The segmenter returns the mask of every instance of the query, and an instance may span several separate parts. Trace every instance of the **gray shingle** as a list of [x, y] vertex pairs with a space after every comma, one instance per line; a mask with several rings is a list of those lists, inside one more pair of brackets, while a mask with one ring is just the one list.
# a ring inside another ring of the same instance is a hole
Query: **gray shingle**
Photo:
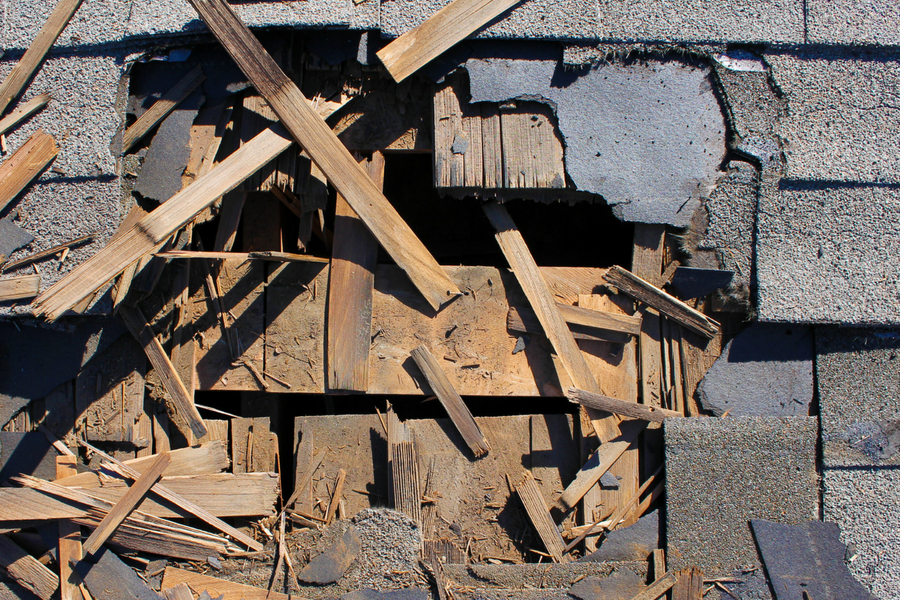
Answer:
[[701, 249], [715, 250], [726, 270], [734, 271], [736, 283], [747, 284], [751, 282], [753, 262], [753, 237], [755, 225], [759, 174], [754, 166], [746, 162], [732, 161], [727, 166], [727, 175], [720, 182], [705, 203], [709, 218], [705, 239], [700, 244]]
[[852, 325], [900, 325], [900, 191], [896, 186], [836, 185], [821, 183], [788, 182], [783, 180], [779, 185], [764, 185], [759, 199], [757, 246], [758, 307], [760, 319], [785, 322], [838, 323]]
[[821, 327], [816, 329], [817, 371], [822, 432], [823, 461], [826, 466], [900, 466], [900, 396], [900, 332], [896, 331]]
[[824, 520], [837, 523], [841, 529], [841, 540], [848, 545], [848, 558], [856, 556], [849, 564], [850, 571], [879, 598], [900, 598], [900, 532], [897, 524], [900, 520], [900, 470], [893, 468], [871, 468], [867, 469], [825, 469], [823, 476], [823, 498]]
[[793, 179], [876, 182], [900, 182], [900, 161], [896, 160], [900, 137], [900, 87], [896, 84], [900, 76], [900, 54], [852, 54], [845, 52], [825, 56], [811, 51], [798, 54], [771, 54], [766, 57], [772, 67], [774, 80], [785, 93], [788, 109], [777, 133], [786, 141], [787, 176]]
[[745, 567], [760, 564], [748, 522], [752, 517], [785, 523], [798, 523], [818, 518], [818, 478], [815, 465], [816, 455], [817, 419], [809, 417], [774, 418], [760, 417], [700, 418], [667, 419], [665, 423], [666, 472], [672, 475], [666, 478], [667, 554], [670, 570], [699, 566], [707, 577], [728, 576]]
[[[119, 42], [123, 35], [132, 0], [94, 0], [83, 2], [57, 40], [54, 46], [55, 51], [61, 47], [79, 47]], [[27, 49], [43, 25], [56, 4], [56, 0], [12, 0], [3, 3], [2, 32], [3, 45], [6, 50], [16, 49], [21, 50]]]
[[808, 31], [808, 41], [812, 43], [843, 44], [900, 45], [900, 4], [895, 0], [808, 0], [807, 5]]
[[633, 0], [625, 3], [620, 0], [600, 0], [600, 24], [598, 38], [617, 41], [732, 42], [802, 43], [803, 33], [803, 0], [774, 0], [763, 2], [756, 0], [726, 0], [719, 2], [704, 0]]

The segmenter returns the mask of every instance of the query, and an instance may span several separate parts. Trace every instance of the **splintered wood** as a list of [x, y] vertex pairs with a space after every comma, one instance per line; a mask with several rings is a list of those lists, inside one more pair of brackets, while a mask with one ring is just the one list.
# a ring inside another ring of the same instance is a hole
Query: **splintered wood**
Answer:
[[41, 173], [58, 154], [59, 149], [54, 138], [39, 128], [16, 152], [0, 165], [0, 211], [4, 210], [35, 177]]
[[419, 458], [415, 433], [405, 424], [400, 421], [392, 410], [388, 410], [386, 417], [388, 448], [388, 467], [392, 484], [392, 496], [394, 508], [408, 516], [418, 524], [422, 524], [422, 512], [421, 508], [422, 496], [420, 485], [419, 464]]
[[547, 550], [555, 562], [568, 562], [568, 557], [565, 553], [566, 545], [563, 540], [556, 525], [550, 515], [549, 510], [539, 488], [530, 472], [525, 471], [520, 481], [516, 486], [517, 493], [534, 527]]

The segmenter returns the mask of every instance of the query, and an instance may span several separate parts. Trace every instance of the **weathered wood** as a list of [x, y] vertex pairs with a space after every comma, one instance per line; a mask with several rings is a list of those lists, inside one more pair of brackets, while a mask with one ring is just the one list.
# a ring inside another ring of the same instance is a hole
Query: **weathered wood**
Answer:
[[274, 470], [277, 454], [277, 435], [270, 431], [270, 417], [265, 417], [231, 419], [232, 435], [232, 447], [233, 473], [269, 472]]
[[193, 402], [193, 394], [187, 391], [172, 363], [153, 332], [146, 318], [139, 308], [123, 306], [119, 312], [132, 334], [143, 347], [146, 354], [169, 395], [171, 402], [169, 409], [169, 415], [178, 427], [186, 436], [189, 432], [199, 438], [207, 433], [205, 426]]
[[404, 34], [379, 51], [377, 55], [396, 82], [400, 82], [448, 49], [464, 39], [489, 22], [517, 4], [522, 0], [454, 0], [418, 26]]
[[30, 298], [37, 296], [40, 290], [41, 276], [36, 274], [32, 275], [0, 279], [0, 302]]
[[145, 217], [119, 238], [110, 242], [105, 248], [77, 267], [63, 279], [40, 296], [36, 302], [36, 314], [55, 320], [71, 307], [98, 290], [108, 281], [146, 254], [159, 248], [177, 231], [218, 198], [255, 172], [258, 167], [288, 148], [292, 141], [270, 128], [245, 145]]
[[65, 250], [93, 241], [96, 234], [92, 233], [36, 253], [13, 262], [7, 263], [2, 266], [2, 272], [14, 270], [34, 263], [49, 257], [59, 254]]
[[618, 506], [613, 514], [609, 517], [609, 524], [606, 529], [611, 532], [624, 524], [627, 515], [632, 512], [632, 508], [639, 503], [642, 495], [652, 486], [659, 486], [662, 482], [661, 472], [663, 467], [661, 465], [655, 472], [648, 477], [645, 481], [626, 502]]
[[100, 524], [88, 538], [83, 545], [83, 550], [85, 557], [94, 554], [101, 547], [120, 524], [138, 506], [154, 484], [160, 479], [169, 461], [168, 453], [163, 453], [158, 456], [153, 463], [135, 482], [102, 520]]
[[49, 93], [44, 93], [29, 100], [21, 104], [0, 121], [0, 135], [3, 135], [30, 116], [43, 108], [50, 101], [51, 97]]
[[133, 600], [159, 600], [159, 596], [141, 579], [137, 575], [134, 570], [120, 559], [112, 551], [105, 549], [94, 555], [92, 561], [82, 561], [78, 566], [78, 570], [91, 597], [96, 600], [119, 600], [126, 598]]
[[[339, 504], [342, 502], [343, 490], [346, 477], [346, 470], [342, 468], [339, 470], [335, 480], [334, 489], [325, 514], [325, 521], [326, 525], [330, 524], [333, 520], [338, 509]], [[395, 460], [398, 455], [395, 454]]]
[[673, 586], [671, 596], [672, 600], [702, 600], [703, 596], [703, 577], [702, 573], [698, 567], [693, 567], [675, 572], [676, 581]]
[[483, 173], [483, 188], [494, 189], [503, 187], [504, 180], [503, 157], [503, 148], [501, 128], [501, 119], [497, 105], [489, 103], [483, 103], [481, 107], [481, 130]]
[[223, 195], [218, 227], [214, 244], [214, 251], [218, 253], [221, 252], [231, 252], [233, 248], [244, 206], [246, 202], [247, 192], [240, 190], [233, 190]]
[[516, 107], [500, 109], [504, 187], [514, 189], [535, 189], [540, 188], [561, 189], [566, 187], [566, 181], [562, 142], [556, 133], [552, 117], [552, 110], [547, 104], [530, 103], [518, 103]]
[[[529, 307], [517, 307], [513, 306], [509, 308], [507, 319], [507, 329], [513, 332], [543, 335], [543, 331], [535, 314]], [[584, 328], [576, 325], [568, 324], [573, 336], [577, 340], [582, 340], [598, 342], [625, 343], [628, 339], [627, 334]]]
[[666, 563], [666, 557], [665, 550], [661, 548], [657, 548], [652, 551], [650, 556], [650, 560], [652, 567], [652, 576], [654, 580], [662, 577], [667, 572]]
[[433, 154], [435, 188], [479, 188], [484, 186], [482, 134], [482, 121], [480, 105], [467, 103], [464, 99], [467, 95], [466, 81], [462, 75], [456, 74], [447, 77], [445, 82], [436, 88], [433, 99], [434, 131], [435, 148]]
[[191, 4], [284, 124], [336, 189], [346, 200], [386, 251], [406, 273], [435, 311], [461, 293], [397, 212], [292, 81], [285, 74], [224, 0], [191, 0]]
[[618, 266], [614, 266], [609, 269], [604, 277], [610, 284], [620, 291], [650, 306], [686, 327], [707, 338], [711, 338], [719, 331], [719, 324], [715, 321], [641, 278]]
[[642, 330], [640, 338], [641, 368], [641, 400], [643, 404], [655, 407], [661, 407], [663, 398], [662, 391], [662, 359], [661, 336], [661, 317], [656, 311], [648, 307], [641, 307], [639, 311], [642, 316]]
[[124, 133], [122, 153], [126, 153], [147, 133], [167, 115], [180, 103], [190, 95], [205, 79], [201, 66], [197, 65], [162, 96], [135, 121]]
[[326, 263], [330, 261], [325, 258], [302, 254], [296, 254], [283, 252], [265, 251], [242, 252], [220, 251], [195, 251], [174, 250], [163, 252], [158, 252], [153, 255], [167, 260], [178, 259], [204, 259], [227, 260], [231, 259], [244, 260], [262, 260], [274, 262], [307, 262]]
[[668, 572], [642, 591], [630, 599], [633, 600], [656, 600], [665, 594], [674, 584], [676, 580], [676, 576], [672, 572]]
[[207, 435], [197, 441], [200, 443], [205, 443], [213, 441], [221, 441], [227, 444], [229, 440], [230, 420], [219, 420], [203, 419], [207, 429]]
[[447, 412], [450, 418], [470, 449], [476, 457], [484, 456], [491, 450], [491, 446], [479, 428], [465, 403], [459, 395], [435, 357], [425, 345], [421, 345], [411, 352], [412, 357], [423, 374], [433, 392], [437, 397]]
[[[79, 580], [71, 579], [73, 572], [72, 565], [78, 563], [83, 557], [80, 526], [68, 520], [60, 520], [58, 526], [59, 530], [58, 551], [58, 563], [60, 571], [60, 592], [61, 600], [81, 600], [78, 586]], [[56, 457], [56, 479], [62, 479], [76, 474], [77, 457], [67, 455]]]
[[45, 55], [61, 33], [81, 4], [81, 0], [60, 0], [55, 6], [44, 24], [22, 57], [0, 86], [0, 115], [4, 112], [12, 100], [18, 96], [25, 87], [42, 62]]
[[681, 327], [677, 324], [670, 321], [668, 324], [668, 331], [667, 340], [669, 347], [672, 393], [674, 401], [674, 410], [683, 415], [688, 414], [686, 410], [685, 397], [684, 382], [682, 374], [682, 342]]
[[419, 473], [419, 456], [415, 433], [404, 423], [399, 420], [390, 405], [385, 417], [386, 423], [386, 433], [388, 448], [388, 470], [391, 483], [390, 494], [390, 500], [395, 509], [405, 514], [422, 527], [422, 512], [421, 508], [422, 498]]
[[40, 128], [8, 158], [0, 167], [0, 211], [4, 210], [24, 189], [28, 184], [46, 168], [59, 152], [55, 139]]
[[196, 596], [206, 591], [212, 597], [224, 600], [290, 600], [290, 596], [276, 592], [232, 582], [173, 567], [166, 567], [161, 587], [165, 591], [181, 584], [187, 585]]
[[[622, 314], [557, 303], [560, 314], [572, 330], [573, 336], [577, 339], [584, 339], [596, 341], [625, 342], [629, 339], [620, 334], [639, 335], [641, 330], [641, 317]], [[543, 333], [534, 313], [530, 308], [518, 307], [511, 307], [507, 326], [514, 331], [523, 331], [531, 333]]]
[[43, 600], [51, 600], [59, 586], [59, 579], [52, 571], [26, 552], [4, 535], [0, 535], [0, 566], [4, 567], [9, 577]]
[[640, 419], [651, 422], [661, 422], [668, 418], [684, 416], [682, 413], [640, 404], [620, 400], [603, 395], [595, 394], [574, 388], [569, 388], [566, 394], [570, 401], [576, 404], [634, 419]]
[[170, 588], [161, 590], [163, 597], [167, 600], [194, 600], [194, 595], [186, 584], [182, 583]]
[[70, 519], [84, 516], [85, 512], [82, 508], [43, 494], [35, 490], [23, 488], [0, 487], [0, 523], [9, 524], [21, 522], [66, 519]]
[[587, 491], [597, 483], [601, 477], [635, 441], [638, 435], [646, 427], [646, 422], [640, 421], [625, 421], [619, 424], [620, 436], [610, 441], [604, 443], [596, 450], [557, 500], [555, 506], [563, 510], [569, 510], [574, 507]]
[[[364, 392], [368, 389], [368, 369], [374, 289], [374, 276], [377, 260], [378, 248], [377, 243], [343, 197], [339, 193], [336, 198], [334, 233], [328, 292], [328, 320], [327, 333], [328, 389]], [[384, 167], [384, 155], [376, 151], [366, 165], [367, 172], [379, 189], [383, 189]]]
[[665, 225], [653, 224], [635, 223], [632, 256], [632, 272], [652, 285], [659, 287], [663, 284], [662, 277], [664, 254]]
[[543, 543], [555, 562], [567, 562], [568, 557], [564, 554], [566, 545], [550, 515], [549, 510], [537, 484], [530, 472], [525, 471], [522, 479], [516, 486], [516, 491], [531, 521]]
[[682, 331], [682, 337], [681, 354], [687, 413], [688, 416], [700, 416], [700, 409], [696, 395], [698, 385], [721, 354], [722, 348], [722, 332], [717, 333], [713, 338], [708, 340], [688, 331]]

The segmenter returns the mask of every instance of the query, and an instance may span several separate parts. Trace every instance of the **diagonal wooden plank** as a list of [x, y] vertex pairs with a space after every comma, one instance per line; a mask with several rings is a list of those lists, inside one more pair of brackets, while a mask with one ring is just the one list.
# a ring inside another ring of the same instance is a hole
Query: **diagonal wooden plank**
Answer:
[[[80, 600], [80, 592], [77, 581], [72, 578], [73, 572], [72, 565], [78, 563], [83, 557], [80, 526], [70, 520], [60, 520], [58, 525], [59, 529], [58, 551], [59, 555], [58, 563], [60, 571], [60, 592], [61, 600]], [[56, 476], [57, 480], [77, 474], [76, 463], [77, 465], [77, 456], [57, 456], [56, 461]]]
[[0, 211], [4, 210], [34, 178], [38, 176], [56, 156], [59, 150], [54, 138], [39, 128], [35, 133], [6, 160], [0, 167]]
[[435, 310], [459, 295], [460, 291], [370, 178], [308, 101], [224, 0], [189, 0], [212, 32], [265, 99], [282, 122], [336, 189], [346, 200], [380, 244], [405, 272]]

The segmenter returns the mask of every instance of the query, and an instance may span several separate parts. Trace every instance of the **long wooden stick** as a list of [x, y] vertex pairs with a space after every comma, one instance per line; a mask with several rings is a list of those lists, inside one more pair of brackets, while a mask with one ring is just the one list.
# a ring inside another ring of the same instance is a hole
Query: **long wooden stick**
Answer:
[[521, 2], [523, 0], [454, 0], [417, 27], [409, 31], [376, 53], [392, 76], [398, 83], [453, 46], [473, 33], [493, 19]]
[[45, 169], [58, 153], [59, 149], [53, 137], [42, 130], [40, 128], [0, 166], [0, 211], [4, 210], [9, 203], [39, 174]]
[[566, 562], [567, 558], [564, 553], [566, 546], [551, 516], [538, 486], [533, 476], [529, 471], [525, 471], [522, 480], [516, 487], [516, 491], [531, 521], [543, 543], [555, 562]]
[[[59, 520], [58, 560], [60, 572], [60, 592], [61, 600], [81, 600], [78, 583], [81, 579], [76, 575], [77, 580], [73, 580], [72, 576], [75, 572], [71, 565], [76, 564], [83, 558], [80, 526], [70, 520]], [[56, 480], [77, 474], [76, 464], [78, 459], [73, 455], [69, 455], [56, 457]]]
[[123, 138], [123, 153], [128, 151], [148, 132], [199, 86], [205, 78], [201, 66], [198, 65], [171, 88], [132, 124], [125, 132]]
[[621, 400], [573, 388], [568, 389], [566, 395], [572, 403], [634, 419], [640, 419], [651, 422], [661, 422], [668, 418], [683, 417], [682, 413], [661, 408]]
[[93, 240], [96, 234], [92, 233], [72, 240], [51, 248], [36, 253], [16, 261], [2, 265], [2, 272], [14, 270], [34, 263], [46, 258], [56, 255], [66, 249], [72, 248], [89, 242]]
[[38, 295], [41, 281], [41, 275], [26, 275], [28, 276], [14, 277], [0, 280], [0, 301], [16, 300], [34, 297]]
[[50, 101], [51, 97], [49, 93], [45, 93], [31, 99], [15, 108], [9, 115], [0, 120], [0, 135], [4, 134], [33, 114], [43, 108]]
[[339, 193], [343, 196], [384, 249], [407, 274], [413, 283], [435, 310], [461, 294], [456, 286], [363, 169], [299, 90], [224, 0], [189, 0], [200, 16], [283, 123]]
[[169, 461], [168, 453], [161, 453], [154, 462], [136, 481], [108, 513], [83, 545], [83, 550], [85, 557], [94, 554], [113, 533], [117, 527], [121, 524], [142, 501], [151, 488], [161, 477]]
[[60, 0], [56, 5], [45, 23], [23, 56], [0, 86], [0, 115], [4, 112], [14, 98], [18, 96], [39, 66], [46, 54], [68, 23], [81, 4], [82, 0]]

